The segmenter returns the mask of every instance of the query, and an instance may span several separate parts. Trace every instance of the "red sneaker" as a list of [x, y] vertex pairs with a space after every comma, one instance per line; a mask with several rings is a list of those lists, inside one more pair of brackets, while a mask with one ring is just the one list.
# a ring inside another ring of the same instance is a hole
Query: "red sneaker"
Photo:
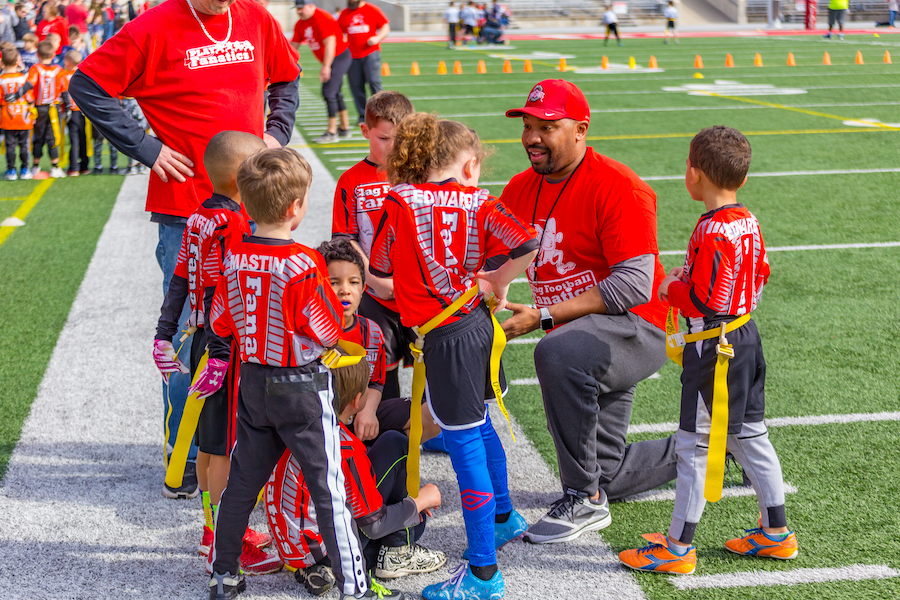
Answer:
[[262, 575], [276, 572], [282, 569], [284, 564], [276, 553], [271, 555], [251, 544], [245, 541], [243, 545], [243, 550], [240, 559], [240, 564], [242, 572], [247, 575]]
[[248, 527], [243, 538], [244, 542], [248, 543], [260, 549], [267, 547], [272, 543], [273, 539], [270, 534], [256, 531]]
[[208, 527], [204, 526], [203, 536], [201, 542], [198, 547], [198, 551], [201, 556], [209, 556], [214, 539], [214, 534], [213, 530]]

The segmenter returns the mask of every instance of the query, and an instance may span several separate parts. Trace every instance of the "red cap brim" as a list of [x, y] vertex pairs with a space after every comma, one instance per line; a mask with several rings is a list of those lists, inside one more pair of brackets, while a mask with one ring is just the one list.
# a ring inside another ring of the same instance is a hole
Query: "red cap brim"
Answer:
[[557, 111], [549, 111], [535, 107], [522, 107], [524, 108], [510, 109], [505, 113], [507, 117], [511, 118], [520, 117], [526, 114], [544, 120], [558, 120], [566, 118], [569, 118], [565, 113]]

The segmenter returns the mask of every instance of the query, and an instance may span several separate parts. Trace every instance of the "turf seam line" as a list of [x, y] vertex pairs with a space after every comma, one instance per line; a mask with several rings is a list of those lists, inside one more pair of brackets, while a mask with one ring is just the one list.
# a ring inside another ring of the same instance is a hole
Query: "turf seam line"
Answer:
[[856, 564], [837, 568], [805, 568], [782, 571], [755, 571], [724, 574], [672, 578], [668, 581], [676, 588], [683, 591], [701, 589], [747, 587], [782, 585], [791, 585], [837, 581], [859, 581], [900, 577], [900, 571], [885, 565], [868, 565]]
[[[675, 501], [675, 488], [669, 489], [656, 489], [623, 498], [621, 502], [629, 503], [642, 502]], [[722, 498], [731, 498], [755, 496], [756, 494], [754, 488], [741, 485], [733, 485], [723, 487], [722, 494]], [[783, 482], [784, 490], [784, 494], [795, 494], [799, 491], [797, 487], [788, 482]]]
[[[765, 419], [766, 427], [813, 426], [835, 424], [843, 424], [867, 422], [900, 421], [900, 411], [892, 412], [860, 413], [815, 415], [792, 417], [778, 417]], [[628, 434], [661, 433], [672, 433], [678, 428], [678, 422], [665, 422], [661, 423], [633, 424], [629, 426]]]

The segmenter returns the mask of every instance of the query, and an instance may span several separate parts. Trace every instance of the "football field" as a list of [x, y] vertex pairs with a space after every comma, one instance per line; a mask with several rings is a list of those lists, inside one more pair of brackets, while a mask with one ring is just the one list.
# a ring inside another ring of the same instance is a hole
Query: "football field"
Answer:
[[[635, 170], [658, 194], [658, 244], [665, 268], [677, 267], [703, 206], [688, 197], [683, 180], [689, 141], [702, 127], [723, 124], [742, 130], [754, 149], [749, 179], [737, 196], [759, 219], [773, 271], [756, 314], [768, 362], [767, 409], [771, 437], [785, 470], [788, 524], [797, 531], [801, 555], [791, 562], [758, 560], [726, 554], [722, 543], [755, 526], [758, 508], [751, 489], [743, 488], [738, 466], [726, 474], [727, 497], [707, 508], [697, 532], [698, 566], [695, 576], [676, 578], [639, 573], [633, 576], [647, 598], [891, 598], [900, 596], [900, 461], [896, 448], [900, 433], [900, 319], [900, 64], [885, 64], [885, 51], [900, 61], [900, 35], [850, 35], [842, 42], [802, 35], [768, 36], [749, 33], [732, 37], [683, 37], [677, 46], [654, 38], [625, 38], [625, 47], [603, 46], [601, 40], [559, 36], [514, 41], [508, 46], [448, 50], [442, 42], [385, 43], [381, 57], [391, 68], [383, 86], [409, 95], [416, 108], [469, 124], [493, 150], [482, 172], [482, 184], [498, 196], [511, 176], [529, 167], [520, 141], [521, 119], [505, 119], [504, 110], [522, 106], [531, 87], [542, 78], [565, 77], [583, 89], [592, 108], [589, 145]], [[0, 182], [0, 276], [3, 280], [0, 329], [0, 477], [4, 471], [124, 177], [94, 176], [52, 182]], [[510, 343], [504, 358], [512, 386], [506, 406], [553, 469], [556, 456], [546, 426], [532, 359], [536, 333]], [[638, 387], [629, 436], [634, 441], [667, 435], [675, 430], [680, 396], [679, 370], [671, 363]], [[616, 551], [644, 544], [639, 534], [667, 530], [672, 508], [672, 489], [612, 505], [613, 525], [599, 534]], [[308, 141], [325, 130], [324, 104], [319, 96], [316, 61], [304, 46], [298, 129]], [[350, 140], [324, 146], [308, 145], [335, 178], [366, 155], [367, 143], [357, 132]], [[531, 303], [527, 282], [513, 284], [512, 300]], [[582, 590], [583, 596], [604, 597], [603, 590]], [[352, 97], [345, 85], [344, 94], [353, 120]], [[103, 332], [103, 336], [128, 336], [129, 330]], [[439, 61], [444, 61], [449, 74], [438, 75]], [[415, 60], [421, 75], [409, 74]], [[736, 66], [724, 66], [729, 53]], [[786, 66], [790, 52], [797, 66]], [[463, 74], [452, 74], [457, 60]], [[522, 72], [528, 60], [534, 73]]]

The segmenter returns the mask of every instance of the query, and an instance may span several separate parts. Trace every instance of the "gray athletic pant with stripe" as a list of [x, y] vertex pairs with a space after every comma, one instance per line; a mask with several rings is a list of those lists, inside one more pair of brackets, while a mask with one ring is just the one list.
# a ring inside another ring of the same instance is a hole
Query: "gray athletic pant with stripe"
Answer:
[[625, 444], [636, 383], [659, 371], [666, 361], [664, 332], [642, 318], [627, 312], [621, 315], [590, 314], [554, 329], [536, 345], [534, 359], [549, 429], [554, 440], [563, 490], [572, 489], [592, 495], [602, 488], [610, 499], [618, 499], [655, 488], [676, 478], [675, 437]]
[[212, 560], [214, 572], [237, 574], [243, 537], [258, 496], [285, 449], [289, 449], [300, 465], [317, 514], [317, 520], [339, 589], [349, 595], [358, 595], [367, 591], [367, 578], [356, 526], [347, 503], [341, 456], [338, 422], [334, 406], [336, 396], [330, 371], [317, 361], [301, 367], [273, 367], [249, 363], [242, 363], [236, 439], [228, 483], [219, 505], [215, 527], [215, 540]]

